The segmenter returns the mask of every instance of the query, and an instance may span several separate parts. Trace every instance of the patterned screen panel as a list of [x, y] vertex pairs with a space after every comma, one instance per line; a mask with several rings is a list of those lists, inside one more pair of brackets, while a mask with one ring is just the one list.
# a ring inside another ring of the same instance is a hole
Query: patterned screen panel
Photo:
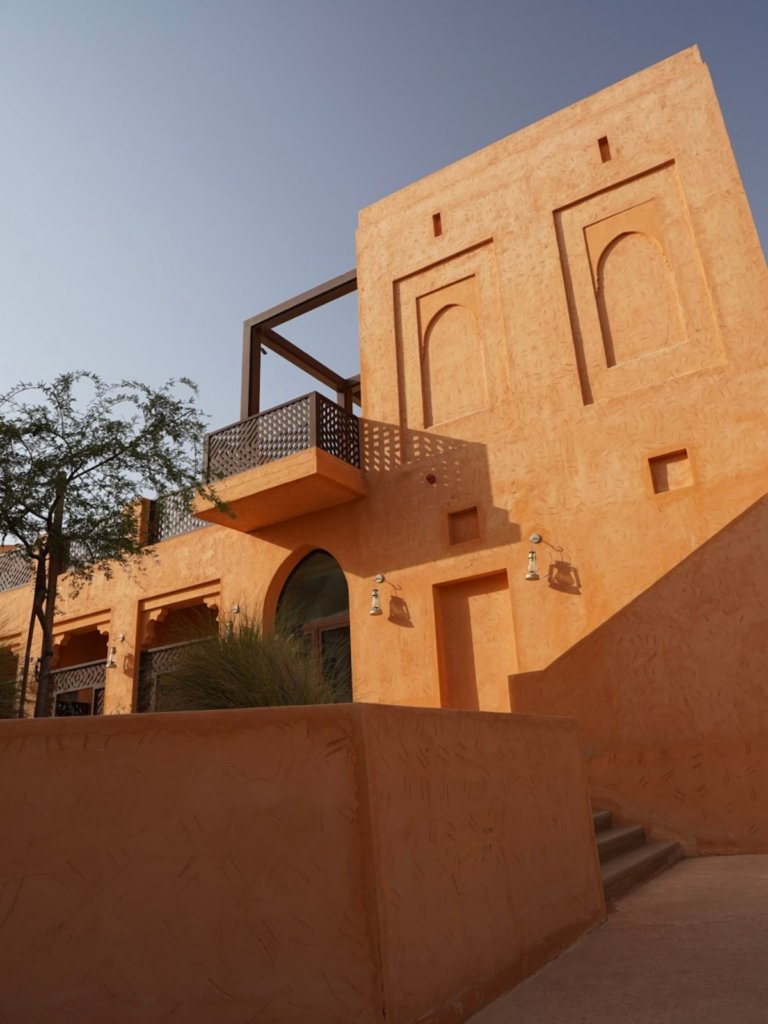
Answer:
[[[98, 661], [55, 670], [50, 673], [47, 700], [46, 714], [59, 716], [103, 714], [104, 692], [106, 678], [106, 660]], [[79, 691], [90, 691], [88, 699], [75, 702], [65, 699], [61, 695], [72, 694]]]
[[311, 447], [318, 447], [356, 467], [360, 464], [358, 419], [332, 401], [317, 393], [312, 393], [208, 435], [206, 468], [208, 480], [224, 478], [267, 463], [281, 459]]
[[15, 549], [0, 554], [0, 591], [10, 590], [27, 584], [31, 581], [33, 574], [32, 564], [22, 551]]
[[158, 705], [158, 685], [164, 675], [172, 673], [178, 663], [180, 655], [194, 640], [141, 651], [136, 707], [136, 713], [153, 712], [160, 709]]
[[160, 500], [152, 501], [150, 508], [148, 543], [154, 544], [166, 539], [193, 531], [211, 525], [197, 518], [190, 512], [179, 495], [170, 495]]
[[318, 447], [344, 461], [355, 466], [360, 467], [360, 453], [359, 426], [357, 418], [335, 403], [317, 394], [318, 434]]

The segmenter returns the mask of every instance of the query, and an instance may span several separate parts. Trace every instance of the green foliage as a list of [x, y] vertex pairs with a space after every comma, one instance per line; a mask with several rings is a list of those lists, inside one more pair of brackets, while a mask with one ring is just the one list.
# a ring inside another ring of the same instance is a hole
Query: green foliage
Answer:
[[344, 699], [342, 686], [324, 671], [317, 657], [307, 649], [302, 637], [283, 632], [263, 631], [255, 620], [247, 615], [239, 614], [230, 620], [186, 637], [187, 645], [179, 649], [178, 660], [173, 670], [162, 678], [157, 704], [158, 710], [205, 710], [330, 703]]
[[134, 380], [110, 386], [93, 373], [79, 371], [59, 375], [50, 383], [22, 383], [0, 398], [0, 543], [10, 538], [18, 543], [35, 568], [33, 611], [43, 636], [35, 714], [44, 715], [53, 648], [52, 637], [59, 578], [64, 571], [73, 590], [92, 578], [97, 569], [109, 577], [115, 567], [146, 553], [140, 533], [138, 498], [143, 495], [161, 499], [171, 494], [189, 510], [196, 492], [220, 502], [200, 481], [199, 454], [205, 423], [196, 406], [196, 388], [188, 379], [170, 380], [156, 390]]
[[[56, 553], [67, 566], [72, 581], [88, 580], [97, 568], [109, 574], [114, 565], [142, 553], [135, 502], [141, 494], [160, 497], [178, 491], [188, 508], [200, 486], [199, 451], [206, 423], [196, 407], [196, 388], [188, 379], [170, 380], [156, 390], [133, 380], [110, 386], [93, 373], [80, 371], [58, 375], [51, 383], [22, 383], [0, 398], [0, 538], [17, 540], [31, 559]], [[64, 505], [60, 530], [54, 529], [57, 500]]]

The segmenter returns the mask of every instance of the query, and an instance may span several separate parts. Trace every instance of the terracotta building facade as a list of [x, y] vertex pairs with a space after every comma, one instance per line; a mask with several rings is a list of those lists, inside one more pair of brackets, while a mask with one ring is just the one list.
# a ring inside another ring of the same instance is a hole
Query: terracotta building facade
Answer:
[[[271, 626], [282, 602], [302, 607], [302, 627], [319, 654], [347, 667], [355, 702], [576, 717], [594, 799], [692, 851], [768, 851], [768, 825], [759, 808], [768, 784], [766, 669], [768, 530], [765, 513], [768, 281], [763, 257], [707, 68], [694, 47], [443, 169], [360, 212], [356, 271], [246, 322], [241, 419], [207, 438], [206, 465], [233, 517], [200, 503], [195, 521], [163, 508], [152, 520], [156, 554], [141, 571], [93, 581], [75, 600], [63, 595], [58, 618], [54, 714], [149, 712], [180, 626], [194, 615], [222, 617], [250, 610]], [[361, 377], [346, 380], [296, 352], [283, 335], [290, 318], [357, 287]], [[263, 344], [294, 360], [337, 393], [335, 402], [314, 393], [274, 410], [261, 409], [257, 368]], [[23, 646], [31, 593], [11, 551], [0, 555], [2, 643]]]

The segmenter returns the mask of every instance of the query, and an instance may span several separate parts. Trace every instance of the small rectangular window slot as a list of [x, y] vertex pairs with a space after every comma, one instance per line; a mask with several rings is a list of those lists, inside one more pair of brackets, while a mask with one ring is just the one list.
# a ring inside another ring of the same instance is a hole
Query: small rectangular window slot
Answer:
[[479, 539], [480, 534], [478, 510], [477, 506], [472, 507], [449, 513], [448, 518], [449, 542], [451, 546]]
[[442, 232], [441, 214], [439, 212], [432, 215], [432, 219], [433, 233], [435, 237], [441, 236]]
[[598, 142], [601, 158], [603, 163], [607, 162], [611, 160], [611, 152], [607, 136], [599, 138]]
[[654, 492], [658, 494], [689, 487], [693, 484], [693, 473], [687, 449], [681, 449], [648, 459]]

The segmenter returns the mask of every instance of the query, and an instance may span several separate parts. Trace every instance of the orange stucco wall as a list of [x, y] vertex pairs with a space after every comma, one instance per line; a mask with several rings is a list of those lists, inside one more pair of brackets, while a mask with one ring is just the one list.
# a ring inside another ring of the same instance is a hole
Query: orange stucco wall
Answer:
[[[240, 501], [245, 484], [258, 493], [250, 512], [273, 522], [246, 534], [222, 524], [162, 542], [142, 573], [95, 581], [75, 600], [61, 599], [59, 633], [95, 628], [107, 635], [117, 664], [108, 670], [105, 709], [113, 714], [134, 709], [139, 652], [165, 609], [202, 600], [227, 612], [235, 605], [270, 616], [289, 569], [312, 548], [326, 549], [340, 562], [349, 586], [354, 695], [357, 701], [518, 711], [508, 678], [542, 670], [609, 623], [635, 621], [616, 617], [765, 495], [768, 392], [768, 275], [706, 65], [694, 47], [549, 117], [371, 206], [360, 214], [357, 242], [362, 388], [362, 485], [345, 489], [326, 478], [322, 497], [339, 505], [301, 514], [323, 467], [304, 457], [251, 470], [233, 483]], [[698, 598], [680, 593], [680, 631], [698, 637], [702, 685], [715, 717], [729, 714], [723, 672], [742, 610], [734, 599], [717, 626], [697, 623]], [[30, 598], [24, 589], [0, 594], [0, 635], [22, 642]], [[666, 676], [652, 686], [653, 701], [635, 708], [651, 720], [673, 699]], [[742, 666], [742, 685], [757, 695], [767, 666], [755, 658]], [[538, 582], [524, 579], [532, 533], [540, 533]], [[372, 578], [380, 572], [383, 616], [369, 616]], [[758, 578], [744, 580], [738, 594], [750, 604], [761, 586]], [[699, 799], [692, 777], [681, 790], [689, 807]], [[638, 640], [628, 631], [616, 655], [632, 652]], [[608, 715], [603, 730], [621, 729]], [[700, 716], [691, 695], [690, 720]]]
[[0, 1017], [10, 1022], [157, 1022], [166, 1020], [314, 1024], [373, 1022], [453, 1024], [561, 949], [605, 915], [576, 728], [566, 720], [342, 704], [330, 707], [0, 722], [0, 770], [9, 782], [0, 795], [3, 855], [0, 859]]
[[677, 839], [688, 853], [768, 853], [768, 822], [765, 811], [768, 794], [768, 678], [765, 639], [768, 616], [768, 498], [762, 499], [544, 671], [510, 678], [511, 702], [521, 712], [577, 716], [584, 745], [593, 800], [633, 823], [642, 823], [657, 837]]
[[[385, 699], [433, 698], [437, 692], [429, 588], [502, 570], [508, 573], [514, 643], [502, 659], [516, 672], [542, 669], [659, 578], [765, 492], [766, 452], [759, 439], [766, 426], [768, 285], [765, 266], [706, 67], [691, 49], [452, 165], [362, 212], [358, 237], [362, 372], [368, 417], [390, 431], [392, 450], [402, 452], [399, 472], [377, 473], [373, 534], [381, 548], [380, 567], [405, 591], [417, 629], [398, 641], [410, 672], [393, 671]], [[445, 536], [449, 512], [477, 505], [478, 539], [450, 546]], [[470, 408], [457, 399], [455, 418], [433, 422], [434, 387], [459, 395], [467, 385], [473, 396]], [[529, 536], [536, 531], [545, 537], [538, 550], [539, 570], [571, 578], [533, 583], [524, 580]], [[462, 359], [450, 356], [450, 376], [430, 377], [435, 331], [446, 348], [464, 346]], [[654, 491], [652, 457], [677, 470]], [[442, 321], [459, 307], [470, 319], [455, 329]], [[658, 273], [675, 297], [660, 306]], [[644, 239], [650, 272], [643, 277], [645, 257], [627, 239]], [[603, 163], [599, 142], [607, 136], [613, 158]], [[608, 326], [612, 329], [613, 365], [608, 365]], [[441, 234], [434, 236], [434, 213], [440, 212]]]

